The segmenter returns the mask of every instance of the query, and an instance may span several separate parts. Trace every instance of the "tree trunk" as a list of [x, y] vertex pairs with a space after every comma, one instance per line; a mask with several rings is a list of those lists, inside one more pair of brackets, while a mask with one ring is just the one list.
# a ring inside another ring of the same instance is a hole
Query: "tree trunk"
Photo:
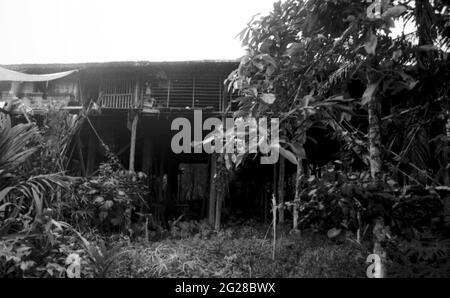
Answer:
[[302, 159], [300, 158], [299, 157], [298, 162], [296, 176], [295, 195], [294, 199], [293, 212], [293, 230], [296, 231], [298, 230], [298, 206], [297, 206], [300, 202], [301, 185], [302, 169]]
[[[415, 16], [417, 27], [418, 46], [427, 45], [431, 45], [434, 43], [433, 41], [437, 34], [437, 30], [435, 25], [437, 20], [435, 15], [433, 6], [431, 5], [429, 0], [415, 0]], [[416, 51], [417, 64], [420, 69], [427, 69], [433, 64], [436, 57], [436, 52], [432, 51]]]
[[224, 159], [224, 154], [222, 154], [217, 156], [216, 161], [216, 178], [214, 179], [215, 185], [216, 198], [215, 202], [216, 206], [215, 219], [215, 224], [214, 226], [216, 231], [220, 230], [221, 226], [221, 219], [223, 202], [224, 202], [226, 188], [225, 187], [227, 183], [227, 170], [225, 166]]
[[375, 96], [370, 100], [368, 112], [369, 116], [369, 152], [370, 166], [371, 176], [374, 181], [378, 181], [380, 177], [381, 169], [381, 145], [380, 122], [380, 115], [379, 117], [380, 109], [380, 104], [377, 98]]
[[432, 26], [435, 22], [434, 10], [429, 0], [415, 0], [415, 10], [414, 12], [417, 24], [417, 28], [418, 44], [422, 45], [433, 44], [433, 36], [436, 30], [435, 26]]
[[380, 217], [374, 220], [373, 235], [375, 239], [374, 244], [373, 253], [379, 257], [379, 264], [377, 264], [374, 276], [376, 278], [384, 278], [386, 275], [385, 268], [385, 264], [387, 259], [386, 256], [386, 252], [381, 243], [384, 242], [386, 237], [385, 234], [385, 226], [383, 218]]
[[283, 156], [280, 156], [279, 165], [278, 186], [278, 200], [279, 210], [278, 208], [279, 216], [279, 223], [283, 224], [284, 220], [284, 205], [283, 207], [284, 201], [284, 195], [285, 165], [285, 160]]
[[[380, 115], [381, 105], [374, 91], [369, 100], [368, 108], [369, 136], [369, 156], [371, 177], [374, 185], [377, 185], [380, 180], [381, 172], [381, 143], [380, 120]], [[378, 218], [374, 223], [373, 233], [374, 239], [374, 244], [373, 253], [379, 257], [381, 262], [378, 266], [377, 273], [377, 277], [381, 278], [385, 276], [385, 267], [386, 253], [382, 245], [382, 241], [384, 240], [384, 222], [382, 218]]]
[[215, 225], [216, 193], [216, 185], [215, 181], [216, 171], [216, 156], [214, 153], [210, 155], [210, 176], [209, 197], [209, 205], [208, 210], [209, 208], [208, 217], [208, 222], [211, 227]]
[[[445, 143], [445, 148], [444, 152], [445, 156], [444, 162], [443, 160], [444, 165], [442, 165], [444, 171], [443, 176], [443, 182], [445, 186], [450, 187], [450, 180], [449, 169], [447, 166], [450, 159], [450, 117], [447, 121], [445, 128], [447, 139]], [[445, 192], [444, 199], [444, 220], [447, 226], [450, 227], [450, 192]]]
[[223, 199], [224, 192], [223, 190], [223, 186], [221, 185], [219, 185], [217, 190], [216, 197], [216, 205], [215, 224], [215, 230], [218, 231], [220, 230], [221, 226], [221, 218]]
[[272, 260], [275, 260], [276, 248], [276, 231], [277, 213], [277, 209], [276, 204], [277, 206], [275, 195], [274, 193], [272, 196], [272, 215], [273, 219], [272, 223], [273, 227], [273, 239], [272, 256]]

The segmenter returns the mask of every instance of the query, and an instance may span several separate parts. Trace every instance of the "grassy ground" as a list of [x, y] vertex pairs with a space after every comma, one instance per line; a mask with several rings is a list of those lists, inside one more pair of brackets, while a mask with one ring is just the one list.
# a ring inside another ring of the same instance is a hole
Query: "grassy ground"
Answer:
[[191, 229], [186, 225], [173, 232], [171, 236], [159, 241], [136, 241], [125, 245], [122, 253], [109, 274], [113, 277], [263, 277], [365, 277], [366, 266], [365, 261], [367, 255], [360, 247], [349, 242], [337, 243], [321, 235], [305, 232], [300, 235], [290, 235], [286, 230], [280, 229], [277, 244], [275, 261], [272, 257], [272, 236], [269, 227], [252, 224], [231, 226], [218, 233], [209, 230], [200, 225], [195, 229]]

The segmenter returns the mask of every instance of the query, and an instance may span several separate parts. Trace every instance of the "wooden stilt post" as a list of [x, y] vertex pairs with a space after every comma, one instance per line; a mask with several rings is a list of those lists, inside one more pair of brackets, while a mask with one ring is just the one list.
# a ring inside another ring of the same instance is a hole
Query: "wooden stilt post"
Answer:
[[138, 113], [135, 111], [134, 113], [131, 130], [130, 152], [129, 166], [129, 170], [130, 172], [134, 172], [135, 170], [135, 161], [136, 141], [137, 128], [138, 120]]
[[213, 227], [215, 223], [216, 201], [216, 188], [215, 184], [216, 166], [216, 155], [217, 154], [213, 153], [210, 156], [210, 176], [209, 193], [208, 222], [211, 227]]
[[169, 158], [167, 160], [167, 185], [166, 189], [167, 194], [165, 199], [166, 199], [168, 205], [172, 205], [176, 202], [173, 201], [173, 197], [178, 194], [173, 193], [176, 192], [177, 180], [177, 165], [174, 161], [173, 159]]
[[150, 177], [150, 172], [152, 168], [151, 161], [152, 163], [152, 152], [150, 138], [147, 136], [145, 136], [144, 139], [143, 152], [143, 156], [142, 171], [147, 175]]
[[279, 165], [278, 186], [278, 205], [279, 203], [280, 207], [278, 210], [279, 214], [279, 223], [283, 223], [284, 221], [284, 205], [283, 207], [284, 201], [284, 193], [285, 173], [285, 160], [283, 156], [280, 156]]
[[77, 134], [76, 137], [76, 143], [78, 154], [78, 156], [80, 164], [81, 175], [84, 177], [86, 177], [86, 172], [85, 163], [82, 151], [82, 145], [81, 140], [79, 134]]
[[140, 86], [138, 78], [137, 77], [135, 82], [134, 103], [134, 107], [133, 111], [131, 114], [132, 118], [133, 117], [131, 129], [130, 153], [129, 166], [129, 171], [134, 173], [135, 169], [135, 161], [136, 141], [137, 127], [138, 123], [139, 115], [137, 108], [141, 105], [139, 104], [140, 96]]
[[88, 150], [86, 172], [87, 170], [87, 175], [90, 176], [94, 171], [95, 164], [96, 160], [97, 147], [98, 141], [93, 131], [91, 131], [89, 137]]
[[159, 189], [158, 187], [159, 194], [158, 196], [160, 201], [164, 201], [165, 195], [164, 175], [164, 166], [165, 168], [164, 161], [164, 156], [162, 151], [160, 151], [159, 154], [160, 157], [159, 162], [159, 171], [158, 175], [159, 185]]

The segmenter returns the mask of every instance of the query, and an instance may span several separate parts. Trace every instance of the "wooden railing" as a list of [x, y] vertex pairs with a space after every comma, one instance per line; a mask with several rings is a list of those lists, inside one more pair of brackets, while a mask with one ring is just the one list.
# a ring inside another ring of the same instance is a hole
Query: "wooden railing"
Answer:
[[[223, 85], [223, 77], [217, 76], [210, 76], [205, 74], [192, 76], [191, 74], [173, 76], [164, 84], [160, 85], [152, 83], [151, 90], [151, 97], [156, 100], [154, 108], [188, 108], [193, 109], [198, 108], [202, 109], [209, 108], [218, 111], [223, 110], [229, 98]], [[114, 79], [102, 82], [100, 101], [100, 107], [107, 109], [129, 109], [135, 106], [135, 91], [134, 80]], [[144, 95], [144, 85], [140, 86], [138, 102], [142, 102]]]
[[103, 94], [100, 99], [100, 105], [102, 108], [111, 109], [129, 109], [133, 107], [134, 105], [134, 94], [130, 93], [128, 94]]
[[226, 94], [224, 93], [223, 78], [219, 76], [212, 76], [204, 74], [192, 76], [188, 74], [186, 75], [178, 75], [172, 76], [164, 88], [158, 87], [152, 88], [152, 94], [155, 98], [159, 107], [190, 108], [211, 108], [217, 111], [223, 110], [224, 101]]
[[118, 78], [111, 79], [107, 79], [102, 81], [100, 91], [101, 94], [99, 103], [102, 108], [109, 109], [129, 109], [134, 107], [135, 98], [134, 97], [134, 80]]

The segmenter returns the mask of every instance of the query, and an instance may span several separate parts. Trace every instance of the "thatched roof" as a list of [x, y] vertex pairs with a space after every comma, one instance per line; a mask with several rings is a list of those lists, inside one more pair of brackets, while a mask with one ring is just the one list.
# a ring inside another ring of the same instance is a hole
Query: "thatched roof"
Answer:
[[236, 68], [239, 62], [237, 59], [235, 60], [205, 60], [183, 61], [128, 61], [106, 62], [78, 63], [70, 63], [60, 64], [56, 63], [48, 64], [19, 64], [3, 65], [3, 67], [13, 70], [36, 74], [47, 73], [53, 71], [66, 71], [75, 69], [84, 70], [98, 70], [131, 69], [129, 70], [138, 69], [172, 69], [195, 68], [208, 68], [213, 67], [216, 69], [221, 69]]

